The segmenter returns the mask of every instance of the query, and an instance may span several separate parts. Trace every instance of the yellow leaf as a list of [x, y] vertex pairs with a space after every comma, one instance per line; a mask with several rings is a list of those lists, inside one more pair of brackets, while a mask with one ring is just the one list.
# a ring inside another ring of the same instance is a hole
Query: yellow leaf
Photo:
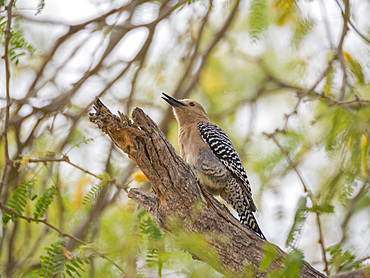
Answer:
[[75, 209], [79, 209], [80, 208], [82, 204], [83, 196], [85, 190], [83, 189], [87, 186], [85, 185], [91, 184], [91, 179], [88, 177], [84, 177], [82, 178], [77, 181], [75, 189], [76, 188], [74, 197], [73, 206]]
[[137, 172], [139, 173], [135, 173], [133, 176], [133, 179], [137, 182], [147, 182], [149, 181], [145, 175], [141, 172]]
[[72, 253], [65, 248], [63, 248], [63, 252], [65, 257], [70, 260], [72, 260], [72, 257], [69, 255]]
[[22, 166], [27, 167], [29, 162], [30, 158], [29, 156], [23, 156], [20, 163], [21, 163]]
[[129, 200], [125, 203], [124, 208], [124, 209], [126, 212], [131, 214], [135, 212], [135, 204], [133, 200]]
[[353, 145], [353, 140], [352, 136], [350, 136], [348, 144], [348, 148], [351, 152]]
[[349, 63], [353, 63], [353, 59], [351, 55], [347, 52], [346, 51], [342, 51], [343, 56], [344, 56]]
[[363, 134], [361, 138], [361, 168], [363, 176], [367, 176], [368, 175], [367, 158], [367, 153], [369, 145], [369, 143], [365, 134]]

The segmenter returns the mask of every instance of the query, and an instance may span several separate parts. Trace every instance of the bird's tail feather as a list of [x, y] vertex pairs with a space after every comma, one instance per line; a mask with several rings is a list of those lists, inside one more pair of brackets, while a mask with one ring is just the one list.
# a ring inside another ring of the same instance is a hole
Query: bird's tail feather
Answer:
[[261, 230], [256, 220], [252, 211], [247, 197], [244, 193], [238, 182], [234, 179], [229, 182], [227, 186], [221, 193], [221, 197], [230, 205], [236, 210], [240, 218], [240, 222], [248, 227], [252, 230], [263, 239], [266, 239]]
[[263, 239], [267, 239], [266, 238], [262, 232], [251, 210], [246, 210], [241, 214], [239, 214], [240, 220], [241, 223], [247, 226], [251, 229], [258, 235]]

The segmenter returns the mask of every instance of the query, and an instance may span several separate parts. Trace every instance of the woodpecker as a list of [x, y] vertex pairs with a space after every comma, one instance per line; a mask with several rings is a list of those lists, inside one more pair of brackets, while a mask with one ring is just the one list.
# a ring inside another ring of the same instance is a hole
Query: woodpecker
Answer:
[[253, 214], [256, 210], [255, 204], [252, 198], [252, 193], [249, 181], [239, 156], [235, 150], [229, 138], [223, 130], [215, 124], [211, 123], [204, 108], [196, 101], [189, 99], [178, 100], [164, 93], [163, 94], [163, 99], [171, 105], [176, 119], [179, 125], [179, 135], [180, 155], [195, 171], [201, 183], [208, 191], [214, 195], [219, 195], [230, 205], [236, 210], [239, 216], [241, 223], [253, 230], [256, 234], [265, 240], [265, 237], [259, 227]]

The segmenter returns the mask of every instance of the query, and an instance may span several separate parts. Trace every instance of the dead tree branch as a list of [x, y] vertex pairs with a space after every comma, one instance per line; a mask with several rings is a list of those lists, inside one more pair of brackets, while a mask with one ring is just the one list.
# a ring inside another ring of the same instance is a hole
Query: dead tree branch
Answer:
[[[125, 115], [119, 112], [119, 117], [112, 114], [98, 98], [94, 103], [96, 112], [90, 114], [90, 120], [98, 126], [101, 130], [109, 135], [113, 142], [131, 158], [151, 182], [154, 193], [148, 193], [141, 189], [131, 189], [128, 196], [134, 199], [148, 211], [156, 220], [159, 226], [165, 231], [175, 236], [181, 232], [202, 234], [209, 245], [210, 249], [216, 252], [220, 258], [221, 266], [215, 264], [205, 258], [197, 258], [204, 261], [224, 273], [232, 272], [240, 276], [248, 265], [254, 269], [254, 277], [264, 277], [268, 273], [260, 273], [259, 268], [261, 260], [264, 256], [263, 248], [266, 243], [232, 216], [229, 211], [204, 189], [191, 169], [178, 155], [175, 150], [155, 123], [139, 108], [134, 109], [131, 120]], [[305, 262], [301, 270], [301, 277], [326, 277]], [[285, 265], [279, 259], [272, 262], [269, 269], [281, 268]], [[278, 254], [284, 257], [284, 252], [277, 247]], [[225, 242], [225, 235], [229, 239]]]

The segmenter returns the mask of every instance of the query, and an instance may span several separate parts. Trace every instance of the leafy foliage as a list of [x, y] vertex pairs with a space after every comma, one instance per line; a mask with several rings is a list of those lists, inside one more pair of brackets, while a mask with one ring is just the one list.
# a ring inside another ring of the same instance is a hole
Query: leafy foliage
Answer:
[[308, 209], [308, 211], [320, 214], [325, 213], [334, 213], [334, 206], [330, 204], [326, 203], [322, 203], [324, 204], [316, 204], [312, 206], [312, 207]]
[[138, 214], [138, 218], [140, 222], [140, 235], [147, 237], [149, 242], [146, 254], [146, 261], [149, 267], [157, 266], [158, 271], [158, 277], [162, 277], [163, 260], [164, 250], [164, 246], [163, 241], [164, 237], [162, 231], [158, 227], [154, 220], [145, 210], [141, 210]]
[[343, 54], [349, 65], [350, 72], [351, 72], [356, 79], [358, 83], [363, 84], [365, 83], [365, 77], [361, 64], [348, 53], [349, 52], [343, 51]]
[[45, 247], [46, 255], [41, 255], [40, 258], [41, 268], [39, 272], [39, 277], [65, 277], [65, 273], [72, 277], [81, 277], [80, 271], [84, 271], [83, 266], [90, 263], [91, 257], [83, 260], [78, 257], [72, 259], [69, 251], [65, 249], [64, 245], [65, 243], [65, 239], [60, 239], [49, 247]]
[[249, 32], [251, 37], [255, 40], [256, 40], [260, 39], [260, 35], [266, 30], [267, 26], [267, 13], [268, 9], [267, 2], [266, 0], [252, 0], [250, 8], [250, 21]]
[[303, 40], [309, 33], [312, 29], [313, 29], [314, 25], [313, 21], [309, 19], [298, 19], [298, 23], [295, 30], [292, 41], [294, 46], [294, 47], [298, 48], [300, 44]]
[[273, 245], [267, 242], [266, 242], [263, 248], [264, 255], [265, 255], [261, 261], [260, 266], [260, 271], [265, 272], [267, 271], [272, 261], [276, 260], [280, 260], [284, 263], [284, 267], [282, 269], [278, 269], [270, 270], [266, 277], [275, 278], [287, 278], [285, 277], [292, 278], [299, 277], [304, 258], [303, 252], [295, 248], [292, 252], [288, 253], [283, 257], [279, 254], [277, 248]]
[[42, 196], [38, 198], [35, 206], [34, 217], [37, 218], [42, 217], [48, 208], [52, 201], [56, 193], [56, 189], [55, 186], [52, 186], [45, 191]]
[[350, 252], [349, 250], [343, 251], [341, 244], [337, 244], [328, 248], [328, 250], [332, 258], [331, 259], [331, 269], [332, 273], [336, 273], [350, 270], [359, 268], [360, 264], [360, 262], [355, 258], [357, 257]]
[[[15, 211], [20, 215], [22, 215], [28, 200], [34, 201], [37, 198], [35, 207], [34, 216], [36, 218], [42, 217], [48, 208], [52, 201], [56, 192], [55, 186], [48, 188], [38, 199], [37, 195], [31, 195], [34, 188], [35, 180], [27, 180], [22, 182], [15, 191], [10, 199], [8, 203], [8, 207]], [[5, 211], [2, 218], [3, 225], [5, 225], [10, 221], [8, 220], [16, 221], [18, 217]]]
[[[13, 194], [8, 203], [8, 207], [10, 208], [19, 214], [22, 215], [24, 211], [28, 199], [33, 199], [32, 195], [32, 191], [35, 181], [33, 180], [29, 180], [25, 181], [22, 181], [18, 187]], [[5, 211], [3, 213], [2, 219], [3, 225], [5, 225], [11, 220], [14, 222], [19, 218]]]
[[295, 214], [293, 223], [286, 240], [286, 246], [294, 246], [296, 241], [297, 236], [299, 235], [302, 227], [307, 217], [307, 197], [301, 197], [298, 202], [296, 212]]
[[292, 252], [288, 253], [284, 259], [285, 266], [283, 270], [283, 276], [281, 277], [288, 278], [292, 278], [299, 277], [300, 275], [300, 271], [303, 264], [304, 256], [302, 251], [297, 249]]
[[109, 183], [111, 178], [109, 174], [105, 172], [101, 175], [98, 176], [102, 179], [101, 180], [100, 184], [97, 184], [92, 187], [86, 194], [83, 198], [83, 203], [84, 205], [89, 204], [98, 196], [101, 191], [103, 187]]
[[333, 66], [329, 69], [327, 76], [326, 74], [325, 83], [325, 84], [323, 88], [323, 92], [327, 95], [331, 95], [331, 91], [333, 86], [333, 79], [335, 70]]
[[[265, 277], [272, 278], [291, 278], [300, 277], [300, 271], [304, 261], [304, 256], [302, 251], [295, 249], [291, 252], [286, 254], [283, 258], [278, 254], [276, 248], [275, 249], [269, 247], [269, 248], [265, 249], [265, 256], [261, 262], [262, 265], [263, 262], [264, 267], [262, 268], [266, 271], [271, 262], [276, 259], [280, 260], [284, 263], [284, 267], [280, 269], [274, 269], [269, 272]], [[260, 267], [262, 272], [261, 266]]]
[[263, 252], [265, 256], [262, 259], [259, 267], [261, 272], [266, 272], [272, 261], [280, 257], [279, 252], [278, 254], [277, 248], [273, 245], [267, 242], [266, 242], [264, 246], [263, 247]]
[[40, 277], [61, 277], [62, 273], [64, 272], [64, 268], [65, 258], [63, 251], [65, 240], [61, 239], [51, 245], [51, 247], [47, 247], [45, 248], [46, 252], [46, 255], [41, 255], [40, 258], [41, 268], [39, 273]]
[[[25, 40], [22, 36], [21, 32], [16, 30], [13, 28], [11, 31], [11, 36], [9, 42], [8, 54], [11, 61], [13, 61], [17, 66], [19, 62], [19, 57], [20, 57], [27, 54], [27, 53], [32, 54], [35, 52], [35, 48], [27, 42]], [[3, 18], [0, 18], [0, 33], [1, 43], [4, 44], [5, 36], [5, 31], [7, 23], [5, 17], [1, 17]]]
[[93, 186], [86, 194], [83, 198], [83, 204], [85, 205], [91, 203], [98, 195], [102, 188], [103, 188], [104, 184], [100, 183]]
[[36, 14], [37, 15], [41, 13], [45, 6], [45, 0], [39, 0], [39, 1]]

